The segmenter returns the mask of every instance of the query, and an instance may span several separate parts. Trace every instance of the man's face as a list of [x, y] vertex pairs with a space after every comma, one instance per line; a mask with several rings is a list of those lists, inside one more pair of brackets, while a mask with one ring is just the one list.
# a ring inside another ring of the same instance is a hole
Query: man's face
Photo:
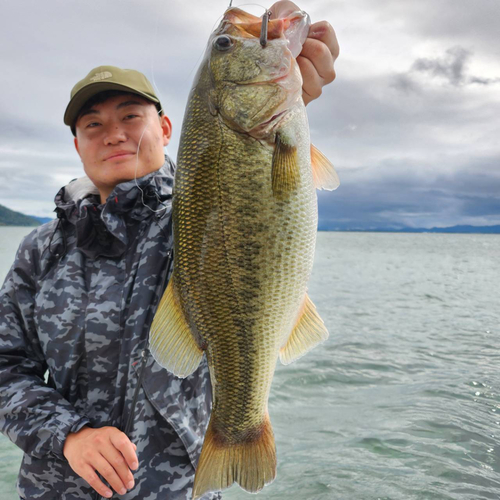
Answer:
[[[125, 94], [110, 98], [80, 115], [76, 123], [75, 146], [81, 158], [86, 174], [99, 190], [101, 195], [101, 202], [105, 201], [113, 189], [118, 183], [140, 177], [159, 169], [164, 163], [164, 146], [168, 145], [171, 135], [171, 123], [165, 115], [159, 118], [155, 104], [135, 94]], [[138, 152], [139, 141], [141, 146]]]

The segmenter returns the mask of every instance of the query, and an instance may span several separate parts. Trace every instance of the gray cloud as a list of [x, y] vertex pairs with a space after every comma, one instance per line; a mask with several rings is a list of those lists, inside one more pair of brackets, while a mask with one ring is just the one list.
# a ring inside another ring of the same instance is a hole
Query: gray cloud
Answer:
[[456, 86], [463, 85], [468, 79], [465, 73], [466, 69], [466, 65], [471, 55], [469, 51], [459, 46], [455, 46], [446, 50], [445, 55], [442, 57], [432, 59], [428, 58], [418, 58], [413, 64], [410, 71], [421, 72], [427, 73], [435, 77], [441, 77], [449, 81], [449, 83]]
[[408, 74], [400, 74], [395, 74], [389, 85], [394, 88], [407, 94], [412, 93], [420, 93], [422, 90], [420, 85]]
[[481, 85], [485, 85], [485, 86], [493, 84], [500, 83], [500, 78], [483, 78], [475, 76], [471, 76], [469, 80], [473, 85], [475, 83]]
[[[462, 222], [497, 223], [500, 208], [494, 199], [500, 187], [498, 179], [500, 148], [497, 137], [500, 126], [500, 102], [496, 76], [500, 74], [497, 56], [500, 46], [497, 23], [498, 0], [486, 0], [473, 4], [451, 0], [433, 1], [391, 0], [348, 2], [337, 0], [321, 0], [300, 5], [311, 14], [313, 21], [327, 18], [336, 29], [342, 50], [337, 65], [337, 80], [325, 89], [322, 97], [308, 107], [312, 141], [335, 163], [342, 185], [333, 193], [319, 192], [320, 220], [338, 224], [365, 225], [451, 225]], [[70, 130], [61, 123], [71, 87], [94, 66], [109, 64], [138, 69], [156, 83], [163, 105], [173, 124], [174, 134], [168, 151], [175, 159], [187, 95], [211, 30], [227, 6], [228, 1], [201, 2], [111, 0], [99, 3], [26, 0], [22, 2], [7, 2], [2, 10], [3, 28], [0, 37], [0, 53], [4, 77], [0, 83], [0, 203], [35, 215], [51, 215], [54, 195], [61, 185], [82, 174], [82, 167], [73, 145]]]
[[438, 42], [442, 46], [460, 45], [473, 48], [475, 53], [491, 54], [493, 61], [500, 48], [500, 37], [498, 37], [498, 20], [500, 16], [500, 3], [496, 0], [482, 0], [474, 3], [465, 1], [458, 2], [454, 0], [441, 0], [437, 2], [433, 0], [378, 0], [375, 8], [371, 0], [360, 0], [359, 9], [368, 9], [374, 13], [379, 25], [387, 23], [398, 31], [398, 37], [404, 33], [413, 36], [420, 42], [424, 41], [432, 43]]
[[415, 72], [426, 73], [434, 77], [443, 78], [449, 82], [453, 86], [459, 86], [477, 83], [483, 85], [488, 85], [500, 82], [500, 78], [484, 78], [467, 74], [468, 64], [472, 55], [471, 51], [459, 46], [455, 46], [446, 50], [444, 56], [436, 58], [417, 58], [410, 68], [410, 72]]
[[482, 77], [468, 74], [469, 64], [473, 55], [471, 51], [459, 46], [455, 46], [446, 50], [443, 56], [434, 58], [417, 58], [406, 73], [400, 73], [393, 76], [391, 86], [405, 93], [422, 93], [427, 82], [416, 79], [416, 74], [421, 74], [429, 76], [433, 79], [444, 81], [448, 84], [458, 88], [464, 86], [477, 84], [483, 86], [488, 86], [500, 83], [500, 78], [494, 78]]
[[461, 162], [457, 161], [455, 168], [447, 172], [434, 171], [434, 175], [425, 174], [421, 172], [432, 172], [432, 164], [426, 165], [420, 162], [410, 161], [406, 158], [392, 158], [373, 166], [350, 169], [343, 172], [340, 186], [334, 193], [320, 192], [319, 198], [320, 208], [320, 227], [347, 228], [383, 228], [448, 226], [461, 224], [486, 225], [500, 222], [500, 155], [471, 158]]

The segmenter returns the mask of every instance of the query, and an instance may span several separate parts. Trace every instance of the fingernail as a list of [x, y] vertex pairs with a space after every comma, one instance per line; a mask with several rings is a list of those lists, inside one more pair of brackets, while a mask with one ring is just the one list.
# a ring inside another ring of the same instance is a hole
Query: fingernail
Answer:
[[124, 488], [118, 491], [120, 492], [117, 492], [121, 495], [122, 495], [126, 494], [127, 490]]
[[133, 462], [132, 465], [132, 469], [134, 469], [134, 470], [138, 468], [138, 464], [137, 462]]
[[108, 490], [104, 492], [104, 496], [107, 498], [111, 498], [112, 496], [112, 492], [109, 490]]

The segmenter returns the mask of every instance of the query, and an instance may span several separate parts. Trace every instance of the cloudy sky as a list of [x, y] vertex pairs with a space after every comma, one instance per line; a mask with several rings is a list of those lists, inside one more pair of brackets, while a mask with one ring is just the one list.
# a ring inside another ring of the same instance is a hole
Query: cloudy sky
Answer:
[[[341, 48], [336, 81], [325, 89], [320, 99], [308, 105], [312, 142], [332, 160], [342, 183], [336, 192], [319, 192], [321, 225], [356, 228], [413, 226], [420, 227], [500, 224], [500, 69], [499, 0], [309, 0], [298, 4], [311, 15], [313, 22], [326, 19], [335, 27]], [[95, 66], [106, 64], [141, 70], [153, 81], [174, 127], [174, 137], [167, 151], [175, 159], [186, 99], [209, 35], [227, 6], [227, 1], [134, 0], [24, 0], [2, 3], [2, 29], [0, 33], [0, 57], [2, 62], [0, 132], [0, 203], [12, 209], [39, 216], [52, 216], [54, 196], [60, 186], [84, 173], [74, 148], [71, 133], [62, 120], [72, 86]], [[259, 16], [267, 6], [245, 5], [245, 9]], [[234, 0], [233, 5], [244, 6], [244, 0]]]

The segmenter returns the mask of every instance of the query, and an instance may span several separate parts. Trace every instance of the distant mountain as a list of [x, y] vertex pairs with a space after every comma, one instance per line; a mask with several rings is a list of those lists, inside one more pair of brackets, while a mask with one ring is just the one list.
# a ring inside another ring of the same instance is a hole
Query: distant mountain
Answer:
[[357, 228], [353, 229], [348, 227], [342, 227], [330, 228], [320, 224], [319, 230], [324, 231], [335, 231], [358, 232], [381, 232], [402, 233], [400, 232], [409, 233], [453, 233], [500, 234], [500, 225], [484, 226], [458, 225], [450, 227], [438, 228], [439, 227], [427, 228], [413, 228], [409, 227], [395, 228]]
[[[439, 227], [427, 228], [423, 228], [401, 227], [397, 228], [391, 227], [385, 227], [371, 228], [373, 227], [355, 228], [349, 227], [348, 223], [340, 224], [335, 227], [330, 223], [320, 222], [318, 230], [323, 231], [365, 232], [415, 233], [453, 233], [500, 234], [500, 225], [483, 226], [457, 225], [451, 227], [437, 228]], [[0, 226], [36, 226], [53, 220], [52, 218], [32, 216], [25, 215], [19, 212], [11, 210], [4, 206], [0, 205]]]
[[25, 215], [19, 212], [13, 211], [2, 205], [0, 205], [0, 226], [36, 226], [40, 225], [40, 221], [30, 216]]
[[42, 224], [49, 222], [55, 219], [53, 218], [46, 217], [42, 217], [34, 216], [30, 215], [29, 217], [31, 217], [37, 220]]
[[470, 233], [493, 234], [500, 234], [500, 225], [486, 226], [455, 225], [457, 226], [442, 228], [433, 228], [428, 230], [424, 230], [423, 232], [444, 233]]

